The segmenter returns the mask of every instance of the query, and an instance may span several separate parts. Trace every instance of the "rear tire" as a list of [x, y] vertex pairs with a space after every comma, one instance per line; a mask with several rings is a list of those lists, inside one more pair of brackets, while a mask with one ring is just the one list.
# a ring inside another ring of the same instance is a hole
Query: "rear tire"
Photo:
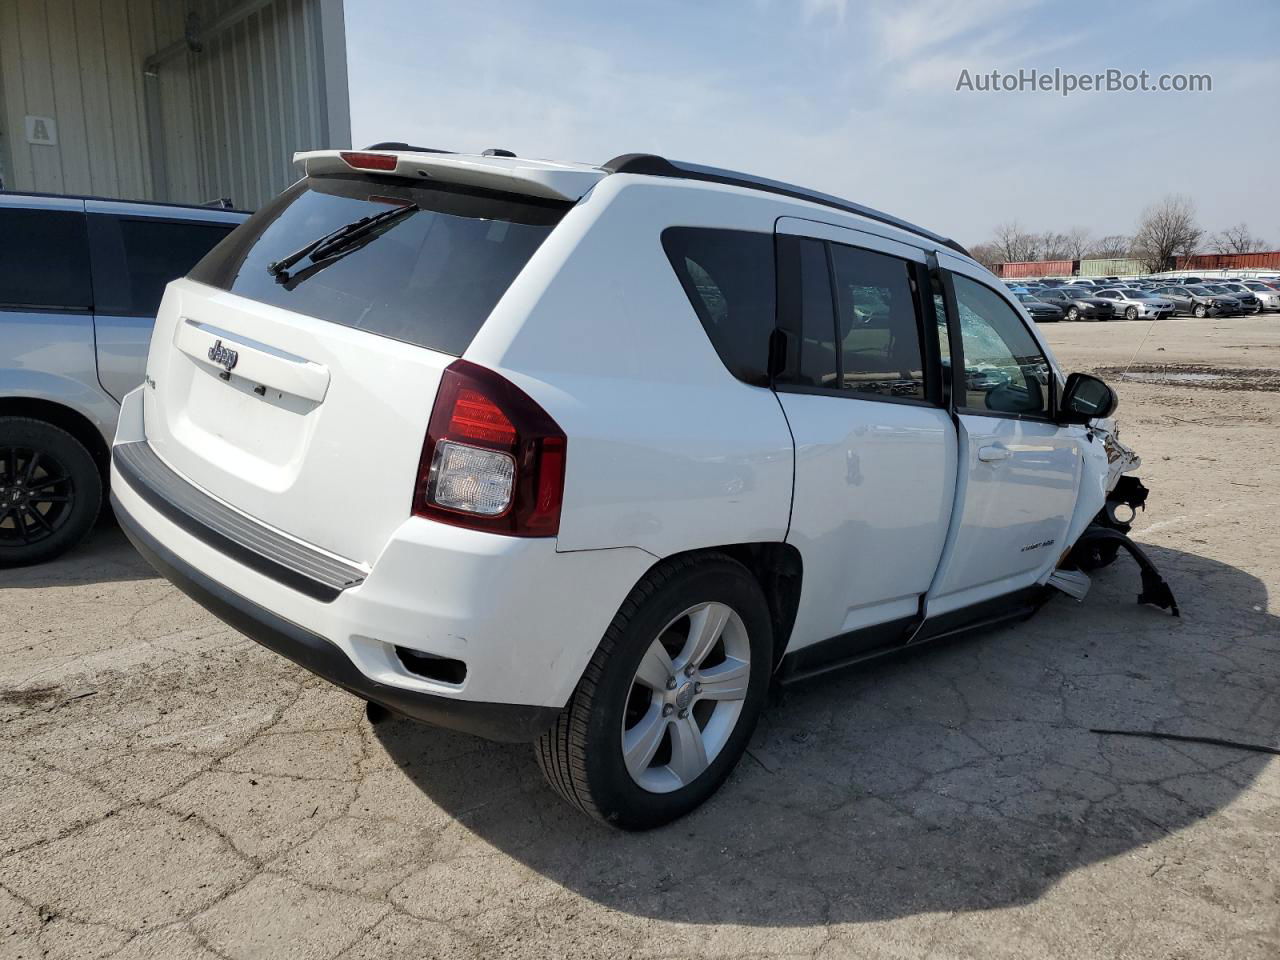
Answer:
[[86, 447], [68, 432], [47, 422], [23, 417], [0, 417], [0, 568], [47, 562], [80, 543], [93, 527], [101, 508], [104, 484], [97, 465]]
[[[547, 781], [563, 799], [586, 814], [620, 829], [643, 830], [661, 826], [694, 810], [719, 788], [744, 752], [766, 698], [772, 663], [772, 629], [767, 603], [755, 578], [740, 564], [725, 555], [710, 552], [661, 563], [636, 585], [611, 623], [568, 704], [552, 728], [536, 744], [537, 759]], [[708, 638], [702, 645], [694, 641], [698, 635]], [[686, 762], [695, 754], [700, 763]]]

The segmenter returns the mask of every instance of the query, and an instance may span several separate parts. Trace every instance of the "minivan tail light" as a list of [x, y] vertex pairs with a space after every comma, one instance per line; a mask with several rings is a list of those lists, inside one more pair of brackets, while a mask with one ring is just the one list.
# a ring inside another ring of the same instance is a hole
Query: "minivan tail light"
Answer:
[[515, 536], [540, 537], [558, 534], [563, 495], [567, 440], [561, 428], [534, 400], [505, 378], [486, 368], [460, 358], [448, 366], [442, 376], [425, 438], [414, 497], [413, 514], [453, 525]]

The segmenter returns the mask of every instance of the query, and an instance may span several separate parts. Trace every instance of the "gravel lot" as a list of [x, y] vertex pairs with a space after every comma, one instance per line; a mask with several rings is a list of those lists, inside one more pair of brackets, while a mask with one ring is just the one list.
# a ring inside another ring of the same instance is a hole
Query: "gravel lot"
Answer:
[[[543, 785], [528, 748], [492, 745], [398, 720], [370, 728], [359, 703], [239, 637], [151, 573], [114, 527], [104, 524], [85, 548], [50, 566], [0, 574], [0, 957], [308, 958], [545, 957], [1280, 957], [1280, 761], [1260, 752], [1094, 735], [1089, 727], [1155, 730], [1280, 745], [1280, 623], [1273, 591], [1280, 582], [1279, 392], [1122, 381], [1122, 435], [1141, 452], [1152, 498], [1136, 532], [1177, 592], [1183, 618], [1136, 606], [1137, 570], [1125, 559], [1099, 576], [1083, 605], [1058, 597], [1027, 623], [795, 689], [768, 713], [748, 756], [718, 798], [690, 818], [650, 835], [618, 835], [570, 813]], [[1256, 319], [1052, 325], [1046, 329], [1068, 370], [1126, 365], [1144, 338], [1139, 364], [1260, 369], [1258, 384], [1280, 372], [1280, 316]]]

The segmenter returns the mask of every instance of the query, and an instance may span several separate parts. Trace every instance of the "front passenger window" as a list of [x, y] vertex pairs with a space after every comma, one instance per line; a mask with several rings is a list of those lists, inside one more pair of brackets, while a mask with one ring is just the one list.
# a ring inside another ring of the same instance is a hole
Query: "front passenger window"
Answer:
[[964, 355], [965, 388], [961, 405], [971, 411], [1047, 416], [1049, 412], [1051, 373], [1045, 356], [1012, 307], [990, 289], [964, 276], [953, 275]]

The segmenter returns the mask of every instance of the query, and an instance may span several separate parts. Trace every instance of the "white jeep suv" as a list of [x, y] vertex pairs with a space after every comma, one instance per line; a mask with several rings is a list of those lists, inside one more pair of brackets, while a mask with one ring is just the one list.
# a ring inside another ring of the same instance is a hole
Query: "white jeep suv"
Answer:
[[[744, 750], [773, 679], [789, 680], [1032, 612], [1054, 585], [1082, 597], [1089, 569], [1111, 560], [1145, 491], [1126, 471], [1138, 464], [1109, 428], [1114, 394], [1094, 377], [1064, 378], [1017, 300], [953, 242], [890, 216], [806, 189], [646, 155], [625, 155], [600, 167], [491, 155], [467, 156], [401, 147], [299, 154], [304, 177], [235, 231], [164, 295], [143, 385], [125, 399], [112, 458], [112, 496], [122, 524], [146, 558], [186, 592], [248, 636], [376, 705], [487, 738], [533, 742], [550, 784], [579, 809], [624, 828], [653, 827], [689, 811], [718, 788]], [[1145, 598], [1170, 606], [1162, 580], [1144, 567]]]

